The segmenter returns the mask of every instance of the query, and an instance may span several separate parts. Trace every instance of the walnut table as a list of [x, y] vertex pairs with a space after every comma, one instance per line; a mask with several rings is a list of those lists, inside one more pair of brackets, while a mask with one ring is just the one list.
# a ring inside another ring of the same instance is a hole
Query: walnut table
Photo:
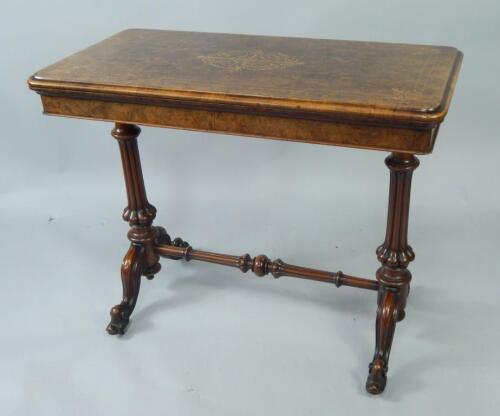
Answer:
[[[122, 265], [123, 300], [111, 309], [111, 321], [106, 329], [111, 334], [123, 334], [136, 304], [142, 275], [150, 280], [160, 269], [160, 258], [206, 261], [236, 268], [245, 273], [250, 270], [258, 276], [290, 276], [376, 291], [378, 295], [375, 350], [366, 385], [368, 392], [375, 394], [384, 391], [390, 350], [397, 321], [404, 319], [411, 276], [408, 265], [415, 257], [407, 239], [410, 193], [412, 174], [420, 163], [415, 155], [432, 153], [440, 124], [447, 113], [463, 56], [456, 48], [396, 44], [131, 29], [120, 33], [37, 72], [28, 81], [30, 88], [41, 95], [44, 113], [48, 114], [114, 122], [112, 136], [118, 141], [124, 172], [128, 202], [122, 218], [130, 224], [128, 235], [131, 244]], [[253, 258], [249, 255], [235, 256], [197, 250], [179, 238], [172, 240], [164, 228], [152, 225], [157, 210], [147, 200], [140, 162], [137, 141], [140, 130], [138, 125], [185, 129], [384, 151], [390, 153], [385, 161], [390, 171], [388, 216], [385, 240], [375, 251], [381, 264], [374, 280], [292, 265], [260, 255]]]

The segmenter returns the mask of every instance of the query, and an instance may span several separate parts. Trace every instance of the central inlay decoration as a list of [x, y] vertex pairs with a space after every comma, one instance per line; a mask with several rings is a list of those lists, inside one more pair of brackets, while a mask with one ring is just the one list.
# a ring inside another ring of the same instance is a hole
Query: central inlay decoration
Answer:
[[255, 71], [266, 70], [273, 70], [302, 64], [304, 63], [295, 58], [282, 53], [267, 53], [260, 49], [253, 49], [251, 50], [241, 50], [223, 51], [211, 54], [197, 56], [204, 63], [219, 68], [223, 69], [229, 72], [237, 72], [243, 70], [251, 70]]

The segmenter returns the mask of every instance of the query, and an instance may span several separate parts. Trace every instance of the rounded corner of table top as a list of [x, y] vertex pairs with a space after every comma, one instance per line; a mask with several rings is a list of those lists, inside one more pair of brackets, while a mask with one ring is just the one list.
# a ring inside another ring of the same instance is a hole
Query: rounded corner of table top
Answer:
[[27, 84], [30, 89], [42, 95], [44, 94], [48, 94], [52, 91], [59, 91], [63, 94], [70, 89], [64, 83], [55, 81], [48, 79], [42, 75], [43, 69], [31, 75], [27, 80]]
[[36, 91], [39, 86], [39, 83], [37, 78], [37, 74], [36, 73], [28, 77], [27, 82], [28, 87], [32, 90]]

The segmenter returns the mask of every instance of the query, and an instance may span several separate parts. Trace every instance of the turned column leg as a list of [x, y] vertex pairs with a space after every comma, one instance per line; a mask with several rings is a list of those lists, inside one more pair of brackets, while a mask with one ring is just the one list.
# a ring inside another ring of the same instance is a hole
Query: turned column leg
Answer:
[[111, 334], [123, 334], [128, 324], [130, 317], [136, 304], [142, 275], [151, 278], [160, 270], [159, 257], [154, 251], [153, 246], [156, 238], [169, 242], [170, 238], [163, 228], [151, 226], [156, 214], [156, 208], [148, 202], [146, 194], [138, 150], [137, 139], [141, 129], [134, 125], [118, 123], [112, 131], [112, 136], [118, 141], [124, 173], [127, 196], [127, 205], [123, 212], [123, 219], [129, 223], [130, 227], [128, 234], [131, 245], [123, 261], [121, 274], [123, 290], [122, 302], [111, 309], [111, 321], [106, 330]]
[[376, 277], [380, 284], [376, 324], [376, 343], [374, 356], [370, 365], [366, 388], [369, 393], [376, 394], [383, 392], [386, 384], [390, 351], [397, 321], [401, 321], [405, 316], [405, 309], [411, 278], [411, 274], [407, 267], [415, 256], [412, 248], [408, 245], [407, 238], [410, 197], [412, 174], [419, 164], [418, 159], [412, 154], [391, 153], [385, 161], [390, 170], [390, 187], [386, 236], [383, 244], [376, 251], [378, 259], [381, 263], [381, 267], [377, 270]]

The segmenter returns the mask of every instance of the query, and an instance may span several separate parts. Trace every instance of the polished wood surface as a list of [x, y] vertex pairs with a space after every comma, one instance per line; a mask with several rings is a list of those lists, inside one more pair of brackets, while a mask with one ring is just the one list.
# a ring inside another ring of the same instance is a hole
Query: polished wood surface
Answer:
[[31, 88], [42, 94], [45, 112], [58, 115], [208, 131], [317, 143], [415, 153], [428, 153], [432, 151], [438, 126], [446, 116], [463, 54], [454, 48], [416, 45], [274, 37], [132, 29], [127, 30], [71, 56], [34, 74], [28, 81]]
[[[122, 299], [111, 311], [111, 320], [106, 330], [113, 335], [125, 333], [138, 298], [142, 276], [151, 279], [161, 270], [160, 258], [204, 261], [237, 268], [244, 273], [251, 271], [260, 277], [270, 274], [274, 277], [288, 276], [377, 291], [375, 352], [369, 367], [366, 389], [371, 394], [380, 394], [386, 387], [389, 359], [397, 322], [403, 320], [412, 277], [407, 265], [416, 257], [407, 240], [412, 176], [419, 163], [415, 155], [432, 152], [440, 124], [447, 113], [463, 55], [454, 48], [376, 43], [144, 30], [135, 29], [125, 31], [36, 73], [28, 82], [41, 95], [45, 113], [50, 114], [116, 122], [111, 134], [118, 142], [125, 181], [127, 202], [122, 218], [129, 223], [130, 246], [121, 264]], [[164, 228], [153, 225], [157, 210], [147, 199], [137, 140], [141, 129], [136, 124], [141, 124], [246, 135], [258, 137], [391, 151], [385, 162], [390, 171], [389, 201], [385, 240], [376, 251], [380, 266], [374, 280], [288, 264], [279, 259], [273, 261], [263, 254], [253, 257], [247, 254], [236, 256], [194, 249], [181, 238], [172, 239]]]
[[376, 277], [380, 285], [378, 295], [378, 305], [376, 323], [376, 345], [373, 359], [369, 366], [369, 375], [365, 385], [369, 393], [378, 394], [384, 391], [387, 377], [389, 357], [395, 330], [396, 322], [405, 319], [405, 308], [412, 276], [407, 268], [410, 262], [414, 260], [415, 256], [413, 249], [408, 243], [408, 232], [411, 186], [413, 172], [419, 165], [419, 160], [413, 155], [393, 153], [385, 159], [386, 164], [390, 170], [390, 180], [388, 212], [385, 241], [376, 250], [377, 257], [382, 266], [376, 271]]
[[202, 251], [193, 249], [189, 244], [183, 245], [168, 243], [161, 244], [158, 240], [155, 248], [156, 252], [161, 256], [172, 259], [196, 260], [238, 268], [244, 273], [250, 270], [260, 277], [270, 274], [275, 278], [286, 276], [331, 283], [338, 287], [343, 286], [347, 286], [379, 291], [379, 285], [378, 281], [347, 275], [340, 271], [336, 272], [330, 272], [287, 264], [280, 259], [272, 261], [265, 255], [259, 255], [253, 258], [248, 254], [237, 256]]
[[121, 271], [123, 294], [122, 302], [111, 309], [111, 321], [106, 330], [111, 334], [123, 334], [128, 323], [135, 306], [139, 292], [141, 276], [145, 276], [151, 279], [161, 268], [159, 261], [159, 256], [154, 249], [154, 243], [155, 239], [166, 232], [160, 227], [153, 227], [152, 223], [156, 215], [156, 208], [148, 202], [142, 172], [138, 149], [137, 138], [141, 130], [137, 126], [117, 123], [112, 132], [113, 137], [118, 141], [124, 174], [127, 197], [127, 204], [121, 217], [130, 224], [128, 235], [131, 245], [123, 260]]
[[62, 97], [42, 96], [45, 114], [71, 116], [81, 118], [95, 119], [175, 128], [179, 129], [198, 130], [266, 138], [369, 149], [387, 150], [420, 154], [429, 153], [433, 148], [438, 128], [414, 129], [386, 126], [376, 126], [295, 118], [224, 112], [214, 112], [197, 109], [179, 108], [142, 104], [130, 104], [77, 99]]

